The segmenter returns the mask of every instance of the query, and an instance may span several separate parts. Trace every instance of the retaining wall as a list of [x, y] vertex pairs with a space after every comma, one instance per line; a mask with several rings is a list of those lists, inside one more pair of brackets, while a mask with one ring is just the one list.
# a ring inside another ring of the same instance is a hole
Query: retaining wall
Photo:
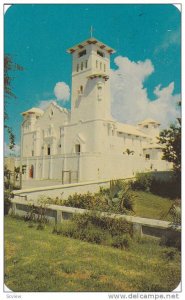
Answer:
[[[170, 227], [170, 223], [165, 221], [151, 219], [131, 216], [116, 214], [112, 214], [104, 212], [101, 212], [100, 215], [109, 217], [114, 218], [120, 218], [124, 219], [133, 224], [133, 230], [135, 235], [137, 234], [138, 236], [147, 235], [158, 237], [166, 236], [171, 235], [172, 231]], [[82, 214], [88, 211], [88, 210], [78, 208], [62, 206], [54, 205], [46, 205], [45, 210], [45, 215], [50, 222], [57, 224], [62, 222], [68, 219], [72, 218], [73, 214], [79, 213]], [[31, 205], [33, 204], [37, 207], [41, 206], [33, 201], [27, 201], [18, 199], [12, 199], [12, 206], [10, 212], [16, 215], [21, 216], [25, 216], [31, 209]], [[180, 231], [177, 231], [176, 234], [180, 235]], [[173, 233], [174, 236], [174, 230]]]
[[[110, 187], [110, 180], [101, 180], [103, 181], [97, 180], [99, 181], [92, 181], [77, 183], [65, 184], [61, 185], [47, 186], [34, 188], [18, 190], [14, 190], [13, 193], [15, 198], [18, 199], [32, 200], [37, 201], [38, 197], [45, 196], [54, 198], [58, 197], [59, 198], [66, 199], [71, 195], [76, 194], [74, 193], [79, 193], [83, 194], [89, 192], [94, 193], [99, 191], [101, 187], [106, 188]], [[135, 178], [133, 177], [131, 178], [124, 178], [125, 181]]]
[[34, 188], [19, 190], [14, 190], [13, 192], [15, 199], [19, 199], [23, 198], [29, 200], [34, 200], [36, 201], [39, 197], [44, 195], [45, 196], [56, 198], [57, 197], [64, 199], [68, 198], [71, 195], [78, 193], [84, 194], [82, 193], [87, 193], [88, 191], [94, 193], [99, 191], [100, 187], [107, 188], [111, 185], [109, 180], [105, 180], [103, 181], [92, 181], [80, 183], [76, 183], [59, 185], [42, 187]]

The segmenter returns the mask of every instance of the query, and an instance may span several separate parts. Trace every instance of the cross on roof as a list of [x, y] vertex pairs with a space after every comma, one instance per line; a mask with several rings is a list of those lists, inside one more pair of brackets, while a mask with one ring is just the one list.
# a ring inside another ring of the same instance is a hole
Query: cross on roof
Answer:
[[90, 31], [91, 39], [93, 36], [93, 30], [94, 32], [93, 26], [91, 26]]

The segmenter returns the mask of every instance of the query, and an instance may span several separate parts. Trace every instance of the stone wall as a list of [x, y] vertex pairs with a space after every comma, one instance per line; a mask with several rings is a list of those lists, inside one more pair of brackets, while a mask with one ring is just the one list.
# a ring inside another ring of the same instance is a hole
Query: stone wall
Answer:
[[[178, 232], [171, 231], [170, 224], [169, 222], [159, 220], [144, 218], [125, 215], [116, 214], [112, 214], [104, 212], [101, 212], [100, 215], [105, 216], [112, 218], [121, 218], [133, 224], [133, 230], [134, 234], [140, 236], [147, 235], [157, 237], [159, 238], [163, 236], [168, 236], [173, 233], [174, 234], [180, 235], [180, 227]], [[54, 205], [46, 205], [45, 215], [50, 222], [57, 224], [69, 219], [72, 218], [73, 214], [79, 213], [82, 214], [88, 211], [88, 210], [78, 208], [62, 206]], [[11, 212], [15, 215], [21, 216], [25, 216], [30, 210], [33, 203], [34, 203], [35, 207], [39, 207], [39, 204], [36, 204], [32, 201], [28, 201], [17, 199], [12, 199], [12, 205]]]

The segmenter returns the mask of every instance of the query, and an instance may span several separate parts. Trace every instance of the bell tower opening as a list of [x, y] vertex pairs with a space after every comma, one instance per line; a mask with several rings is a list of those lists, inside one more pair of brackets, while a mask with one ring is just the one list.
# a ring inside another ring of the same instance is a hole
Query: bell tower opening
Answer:
[[49, 144], [47, 147], [47, 155], [49, 156], [51, 153], [51, 148]]

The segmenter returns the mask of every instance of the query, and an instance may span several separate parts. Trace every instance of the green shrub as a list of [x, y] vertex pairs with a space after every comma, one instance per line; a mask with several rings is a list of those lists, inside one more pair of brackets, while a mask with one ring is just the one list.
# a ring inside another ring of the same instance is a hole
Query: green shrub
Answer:
[[150, 189], [152, 193], [156, 194], [163, 197], [168, 197], [172, 199], [179, 198], [181, 197], [181, 182], [175, 179], [177, 178], [174, 177], [172, 177], [168, 180], [161, 180], [153, 178], [152, 180]]
[[96, 226], [102, 229], [103, 230], [108, 230], [109, 233], [113, 236], [127, 233], [131, 235], [132, 237], [133, 232], [133, 228], [132, 224], [121, 218], [115, 218], [107, 216], [101, 216], [100, 214], [94, 213], [86, 213], [82, 215], [78, 214], [74, 215], [73, 218], [74, 222], [77, 224], [78, 228], [84, 228], [91, 225]]
[[100, 187], [99, 194], [105, 196], [103, 195], [107, 195], [110, 191], [110, 188], [108, 188]]
[[109, 206], [109, 211], [117, 213], [127, 214], [128, 212], [133, 211], [134, 213], [134, 198], [135, 196], [131, 188], [131, 184], [128, 182], [126, 182], [121, 180], [117, 180], [113, 181], [113, 179], [110, 183], [110, 191], [108, 194], [104, 195], [105, 199], [106, 199]]
[[93, 243], [100, 244], [104, 242], [106, 238], [107, 234], [106, 232], [95, 226], [91, 225], [85, 226], [86, 227], [81, 227], [73, 220], [69, 220], [71, 221], [67, 221], [63, 222], [61, 226], [57, 229], [56, 230], [56, 226], [53, 230], [53, 233], [61, 234], [65, 236]]
[[164, 197], [168, 197], [172, 199], [179, 198], [181, 197], [181, 181], [176, 178], [176, 177], [172, 175], [167, 178], [166, 178], [164, 174], [164, 178], [157, 178], [156, 179], [155, 174], [149, 173], [137, 173], [136, 176], [136, 180], [131, 182], [131, 185], [134, 190], [141, 190], [149, 192], [151, 192], [154, 194]]
[[88, 242], [99, 244], [101, 244], [105, 241], [106, 237], [106, 232], [105, 232], [99, 228], [94, 226], [89, 227], [85, 229], [84, 230], [83, 232], [84, 236], [84, 240]]
[[117, 248], [124, 249], [128, 249], [130, 248], [131, 240], [130, 236], [128, 235], [125, 235], [121, 236], [117, 236], [113, 237], [113, 239], [112, 246]]
[[169, 215], [171, 216], [172, 220], [172, 221], [171, 225], [172, 229], [177, 229], [180, 225], [181, 227], [181, 201], [177, 199], [176, 202], [175, 200], [169, 211]]
[[94, 208], [97, 201], [94, 195], [88, 192], [89, 193], [83, 194], [79, 194], [75, 193], [74, 195], [70, 195], [66, 201], [65, 200], [64, 205], [67, 204], [67, 206], [78, 207], [85, 209], [90, 209]]
[[80, 237], [79, 230], [78, 226], [72, 221], [70, 220], [69, 220], [62, 222], [62, 223], [59, 228], [54, 228], [53, 233], [61, 234], [68, 237], [74, 238], [78, 238]]
[[106, 217], [104, 221], [105, 221], [106, 225], [108, 230], [112, 236], [123, 234], [129, 234], [131, 237], [133, 234], [133, 228], [132, 224], [123, 219], [119, 218], [112, 218]]
[[119, 212], [126, 213], [128, 212], [126, 211], [130, 211], [134, 212], [134, 207], [135, 201], [134, 203], [135, 196], [132, 191], [131, 186], [129, 183], [125, 183], [122, 190], [120, 191], [118, 195], [119, 195]]
[[149, 192], [151, 188], [153, 177], [154, 176], [150, 173], [137, 173], [136, 176], [136, 180], [132, 182], [132, 188], [136, 190], [141, 190]]
[[38, 207], [33, 204], [31, 204], [29, 208], [29, 209], [28, 213], [24, 216], [24, 220], [29, 222], [29, 227], [31, 222], [32, 224], [33, 222], [38, 224], [37, 227], [38, 231], [40, 228], [41, 230], [44, 229], [45, 225], [45, 224], [49, 222], [47, 217], [46, 216], [46, 207], [41, 205], [41, 206]]
[[6, 190], [5, 188], [4, 195], [4, 215], [7, 215], [11, 206], [11, 199], [13, 198], [13, 194], [12, 194], [11, 190]]
[[82, 214], [74, 214], [72, 219], [79, 228], [84, 228], [88, 226], [91, 221], [91, 214], [89, 213], [83, 213], [85, 214], [80, 215]]
[[51, 203], [53, 204], [67, 206], [79, 208], [91, 210], [102, 211], [106, 211], [115, 213], [119, 213], [126, 214], [131, 211], [134, 211], [134, 195], [130, 184], [125, 182], [121, 180], [112, 180], [110, 183], [110, 188], [100, 188], [99, 192], [93, 194], [89, 192], [85, 194], [81, 194], [77, 193], [69, 196], [67, 200], [59, 199], [57, 196], [54, 200], [49, 197], [45, 197], [44, 203]]
[[[93, 213], [87, 213], [83, 214], [78, 214], [74, 215], [72, 219], [64, 222], [59, 226], [53, 228], [53, 233], [62, 235], [73, 238], [78, 239], [89, 242], [99, 244], [112, 245], [112, 237], [117, 238], [123, 239], [124, 246], [125, 248], [128, 247], [126, 240], [129, 240], [127, 236], [132, 236], [132, 226], [133, 225], [122, 219], [115, 219], [108, 217], [101, 216], [97, 214]], [[125, 235], [125, 241], [123, 238], [123, 235]], [[115, 246], [116, 248], [116, 243]]]

